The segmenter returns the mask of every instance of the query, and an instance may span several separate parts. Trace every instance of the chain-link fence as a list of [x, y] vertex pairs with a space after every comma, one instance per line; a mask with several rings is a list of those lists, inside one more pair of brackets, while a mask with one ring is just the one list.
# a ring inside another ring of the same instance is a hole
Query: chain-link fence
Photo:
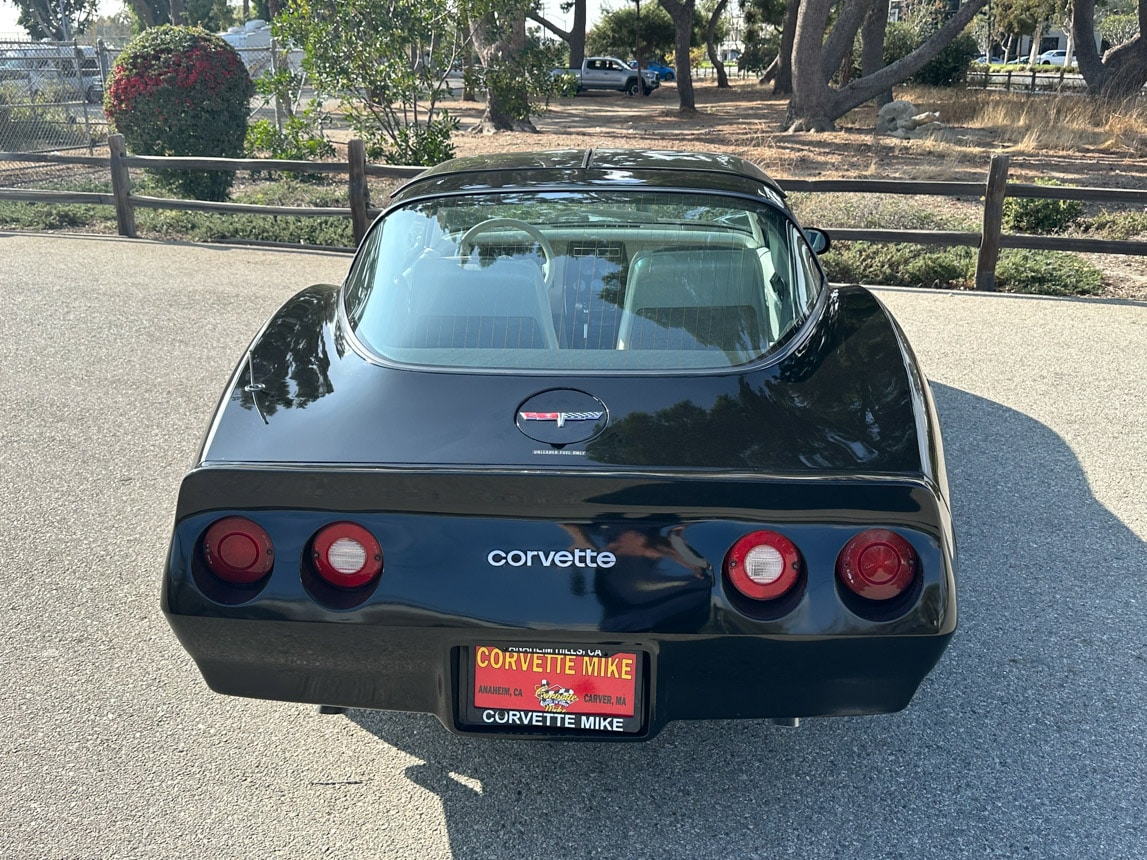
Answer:
[[[70, 42], [30, 42], [0, 41], [0, 152], [54, 152], [84, 150], [94, 154], [104, 146], [107, 138], [107, 124], [102, 108], [104, 82], [116, 54], [103, 46], [83, 46]], [[30, 186], [52, 187], [64, 178], [76, 179], [76, 169], [0, 162], [0, 185], [9, 187]]]
[[[62, 152], [85, 150], [93, 154], [106, 154], [107, 124], [102, 105], [104, 86], [119, 50], [102, 45], [84, 46], [69, 42], [0, 41], [0, 152]], [[287, 104], [270, 94], [256, 94], [251, 103], [251, 117], [270, 119], [280, 126], [287, 115], [299, 109], [303, 96], [302, 52], [297, 49], [284, 50], [268, 38], [268, 44], [259, 46], [234, 45], [253, 79], [280, 71], [292, 71], [298, 82], [291, 88], [296, 104]], [[0, 160], [0, 187], [55, 187], [63, 176], [75, 181], [79, 168], [49, 167]]]

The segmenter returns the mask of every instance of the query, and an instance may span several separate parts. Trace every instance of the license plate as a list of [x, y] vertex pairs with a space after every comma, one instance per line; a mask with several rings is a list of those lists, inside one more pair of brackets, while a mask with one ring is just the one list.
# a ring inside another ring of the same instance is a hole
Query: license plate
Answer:
[[478, 645], [469, 651], [470, 685], [466, 700], [468, 722], [486, 727], [533, 732], [537, 731], [615, 733], [635, 733], [641, 729], [642, 654], [638, 651], [581, 646], [508, 646]]

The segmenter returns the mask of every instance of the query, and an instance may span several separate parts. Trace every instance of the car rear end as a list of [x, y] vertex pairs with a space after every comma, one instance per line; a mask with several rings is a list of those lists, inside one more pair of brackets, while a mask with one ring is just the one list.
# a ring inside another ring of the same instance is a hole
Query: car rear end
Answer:
[[896, 711], [907, 704], [955, 631], [954, 544], [934, 408], [911, 353], [887, 311], [864, 289], [828, 287], [810, 245], [768, 177], [736, 159], [682, 153], [570, 152], [463, 162], [430, 171], [407, 187], [366, 237], [343, 288], [312, 287], [285, 304], [257, 337], [231, 380], [197, 462], [181, 488], [162, 601], [170, 623], [214, 690], [238, 696], [433, 713], [452, 731], [463, 734], [630, 740], [648, 738], [675, 719], [807, 717]]
[[779, 481], [707, 476], [461, 473], [376, 470], [211, 468], [191, 472], [183, 485], [163, 596], [168, 619], [212, 688], [222, 693], [320, 704], [434, 713], [452, 732], [644, 739], [676, 719], [786, 718], [896, 711], [906, 705], [956, 627], [951, 537], [941, 500], [924, 482]]

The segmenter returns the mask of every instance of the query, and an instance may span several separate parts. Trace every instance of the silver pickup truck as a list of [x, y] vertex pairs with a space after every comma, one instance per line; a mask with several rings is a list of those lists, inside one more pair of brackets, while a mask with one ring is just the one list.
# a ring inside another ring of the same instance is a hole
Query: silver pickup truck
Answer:
[[643, 69], [641, 77], [643, 86], [639, 84], [637, 71], [631, 68], [621, 60], [613, 57], [586, 57], [580, 69], [557, 70], [554, 74], [567, 74], [577, 78], [577, 92], [594, 89], [614, 90], [632, 95], [639, 94], [648, 95], [660, 85], [656, 72]]

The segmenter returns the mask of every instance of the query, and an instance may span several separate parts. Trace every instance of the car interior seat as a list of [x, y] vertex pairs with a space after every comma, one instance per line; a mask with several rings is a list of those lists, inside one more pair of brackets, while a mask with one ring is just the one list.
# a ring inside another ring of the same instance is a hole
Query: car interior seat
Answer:
[[765, 289], [761, 255], [750, 249], [701, 247], [641, 250], [631, 260], [617, 349], [716, 350], [739, 354], [741, 361], [764, 351], [770, 342], [769, 319], [765, 306]]

